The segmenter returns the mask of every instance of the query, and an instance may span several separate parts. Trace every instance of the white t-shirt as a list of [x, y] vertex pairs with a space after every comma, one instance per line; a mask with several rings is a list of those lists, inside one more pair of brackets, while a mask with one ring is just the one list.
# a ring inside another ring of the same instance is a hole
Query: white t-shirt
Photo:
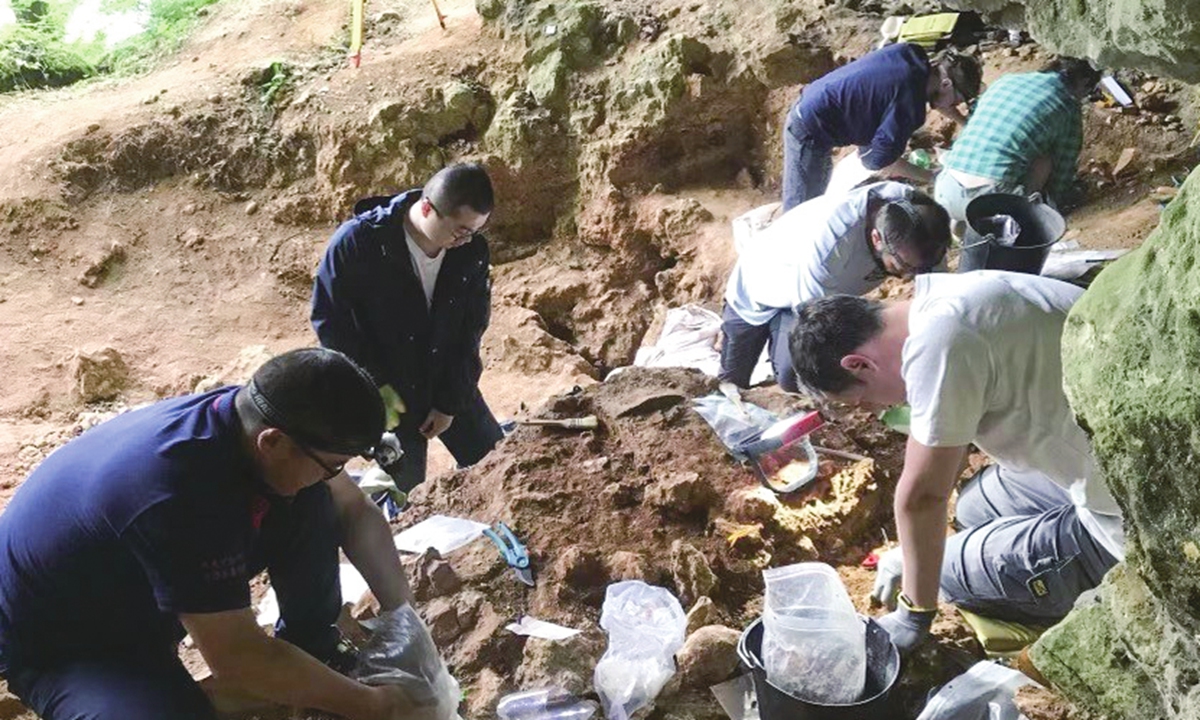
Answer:
[[867, 238], [867, 208], [871, 197], [889, 200], [911, 197], [911, 187], [900, 183], [882, 181], [839, 195], [822, 195], [794, 207], [747, 242], [728, 281], [725, 298], [730, 307], [745, 321], [753, 325], [766, 324], [781, 310], [789, 310], [812, 299], [834, 294], [862, 295], [880, 285], [886, 276], [879, 266]]
[[431, 307], [432, 299], [438, 275], [446, 254], [444, 249], [439, 251], [436, 257], [429, 258], [406, 230], [405, 235], [413, 265], [414, 270], [421, 282], [427, 302], [427, 309]]
[[961, 274], [930, 274], [917, 276], [914, 299], [909, 312], [909, 335], [903, 347], [902, 372], [912, 413], [911, 436], [926, 446], [951, 447], [974, 443], [1006, 469], [1039, 471], [1069, 490], [1084, 526], [1114, 557], [1123, 558], [1124, 540], [1120, 510], [1104, 482], [1087, 437], [1076, 422], [1062, 385], [1061, 334], [1068, 310], [1083, 292], [1078, 287], [1053, 279], [1021, 273], [983, 270]]

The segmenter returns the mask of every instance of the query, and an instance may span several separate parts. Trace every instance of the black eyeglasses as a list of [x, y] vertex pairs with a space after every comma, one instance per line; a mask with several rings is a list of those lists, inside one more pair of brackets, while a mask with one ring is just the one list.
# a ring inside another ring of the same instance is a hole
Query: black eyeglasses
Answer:
[[[490, 214], [487, 221], [478, 228], [473, 228], [463, 225], [461, 225], [454, 230], [452, 234], [455, 238], [463, 238], [483, 231], [490, 224]], [[448, 215], [440, 210], [429, 198], [424, 198], [429, 205], [438, 216], [443, 219], [449, 219]]]
[[322, 482], [329, 480], [339, 475], [344, 469], [348, 461], [345, 461], [336, 465], [331, 465], [323, 460], [310, 448], [304, 444], [293, 440], [298, 448], [307, 456], [322, 468], [326, 472], [326, 476], [322, 478]]

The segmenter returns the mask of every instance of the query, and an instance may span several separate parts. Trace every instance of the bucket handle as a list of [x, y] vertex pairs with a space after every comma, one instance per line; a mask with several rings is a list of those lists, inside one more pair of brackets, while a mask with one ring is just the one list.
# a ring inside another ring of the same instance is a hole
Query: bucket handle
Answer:
[[[995, 234], [989, 233], [976, 242], [969, 245], [961, 245], [959, 249], [960, 251], [974, 248], [983, 245], [991, 243], [995, 238]], [[1034, 250], [1047, 248], [1057, 243], [1062, 238], [1058, 238], [1049, 242], [1038, 245], [1018, 246], [1000, 246], [1020, 250]]]

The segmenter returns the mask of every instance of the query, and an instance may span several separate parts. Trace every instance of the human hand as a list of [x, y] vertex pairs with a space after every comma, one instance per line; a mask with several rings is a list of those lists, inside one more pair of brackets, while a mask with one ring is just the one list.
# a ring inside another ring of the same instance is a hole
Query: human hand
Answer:
[[876, 577], [870, 597], [872, 607], [885, 607], [889, 610], [895, 610], [897, 596], [900, 592], [903, 570], [903, 557], [900, 546], [897, 546], [886, 551], [879, 557], [876, 567]]
[[902, 601], [896, 610], [876, 620], [888, 633], [901, 655], [906, 655], [929, 638], [932, 624], [937, 612], [936, 610], [924, 610], [912, 608]]
[[386, 416], [386, 422], [385, 429], [391, 430], [399, 425], [400, 420], [400, 416], [406, 412], [406, 406], [402, 399], [390, 384], [385, 384], [379, 388], [379, 392], [384, 404]]
[[442, 413], [436, 409], [431, 410], [424, 423], [420, 426], [419, 431], [425, 438], [430, 440], [436, 437], [446, 430], [453, 422], [453, 416]]

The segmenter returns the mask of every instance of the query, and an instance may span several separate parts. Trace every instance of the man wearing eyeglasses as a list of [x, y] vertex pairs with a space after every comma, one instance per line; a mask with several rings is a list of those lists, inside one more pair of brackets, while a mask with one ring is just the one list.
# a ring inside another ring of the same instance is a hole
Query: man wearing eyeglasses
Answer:
[[812, 299], [838, 293], [859, 295], [878, 287], [888, 276], [909, 277], [940, 265], [950, 242], [947, 213], [928, 196], [903, 183], [881, 182], [856, 189], [843, 196], [821, 195], [785, 213], [743, 246], [727, 285], [722, 322], [723, 341], [718, 378], [746, 388], [764, 347], [768, 346], [777, 384], [789, 392], [798, 391], [787, 339], [795, 320], [794, 307]]
[[[339, 546], [359, 570], [385, 611], [413, 600], [384, 517], [340, 469], [351, 457], [370, 452], [383, 434], [384, 410], [372, 378], [341, 353], [312, 347], [289, 352], [265, 362], [248, 384], [167, 400], [117, 416], [56, 450], [28, 477], [0, 517], [0, 670], [14, 693], [45, 720], [92, 718], [100, 720], [216, 720], [213, 706], [178, 658], [178, 644], [187, 631], [217, 679], [242, 693], [289, 706], [315, 708], [356, 720], [410, 718], [415, 702], [396, 687], [368, 687], [340, 673], [353, 658], [341, 649], [335, 623], [343, 603], [339, 583]], [[272, 638], [259, 629], [251, 604], [250, 580], [265, 568], [280, 601], [281, 617]]]
[[481, 230], [487, 225], [495, 201], [487, 171], [479, 164], [456, 164], [440, 170], [423, 187], [394, 196], [369, 198], [356, 204], [355, 216], [336, 231], [318, 268], [312, 299], [311, 320], [321, 345], [344, 352], [372, 374], [389, 408], [388, 427], [396, 433], [404, 450], [396, 486], [406, 493], [425, 479], [428, 440], [439, 437], [462, 468], [478, 462], [504, 435], [477, 387], [482, 368], [479, 346], [490, 317], [489, 249]]

